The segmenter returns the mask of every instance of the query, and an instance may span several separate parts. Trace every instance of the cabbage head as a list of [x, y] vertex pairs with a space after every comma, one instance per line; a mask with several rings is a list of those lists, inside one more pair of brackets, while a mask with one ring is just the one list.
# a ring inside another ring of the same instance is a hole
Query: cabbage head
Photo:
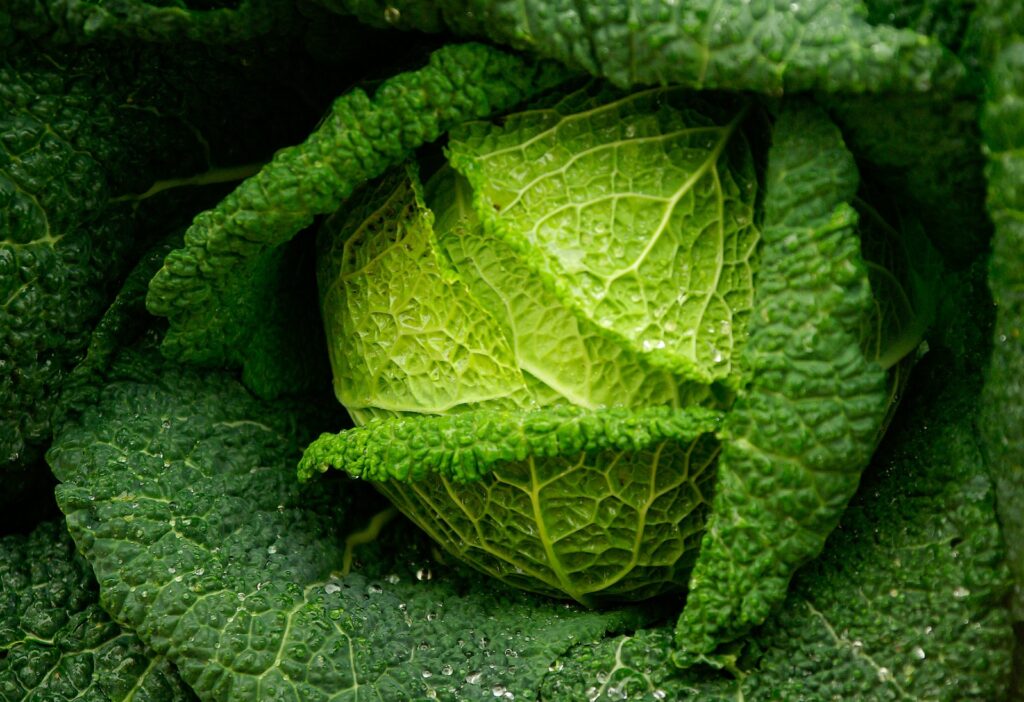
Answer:
[[[744, 559], [721, 556], [722, 546], [745, 549], [787, 573], [816, 553], [854, 490], [906, 375], [900, 359], [918, 346], [927, 318], [916, 293], [923, 285], [888, 237], [900, 227], [857, 198], [858, 174], [835, 126], [818, 108], [798, 105], [781, 111], [743, 97], [657, 87], [629, 94], [592, 82], [495, 120], [467, 123], [450, 132], [441, 165], [428, 153], [366, 186], [322, 225], [318, 242], [318, 283], [336, 393], [358, 427], [314, 441], [302, 459], [302, 476], [333, 466], [370, 481], [453, 557], [515, 586], [593, 606], [692, 588], [699, 557], [744, 578]], [[787, 159], [802, 149], [811, 166], [773, 161], [769, 151], [785, 140]], [[786, 526], [796, 520], [812, 538]]]

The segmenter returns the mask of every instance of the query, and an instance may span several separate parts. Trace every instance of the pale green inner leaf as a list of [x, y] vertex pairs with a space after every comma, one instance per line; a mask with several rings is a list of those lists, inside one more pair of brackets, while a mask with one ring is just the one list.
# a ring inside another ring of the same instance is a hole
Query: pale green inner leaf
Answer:
[[437, 240], [448, 261], [478, 302], [491, 313], [503, 329], [537, 406], [567, 403], [591, 409], [617, 405], [638, 407], [664, 405], [679, 406], [695, 404], [706, 397], [707, 387], [693, 383], [683, 383], [669, 372], [644, 363], [629, 349], [611, 339], [587, 319], [578, 317], [563, 305], [556, 294], [537, 277], [506, 242], [483, 230], [471, 206], [472, 192], [468, 182], [450, 169], [441, 170], [426, 186], [426, 200], [437, 215]]
[[402, 174], [381, 186], [393, 189], [369, 217], [354, 226], [350, 218], [331, 219], [325, 226], [325, 239], [337, 230], [326, 252], [321, 252], [319, 276], [324, 320], [338, 399], [358, 418], [409, 412], [438, 414], [470, 407], [520, 407], [529, 404], [529, 395], [510, 348], [498, 325], [438, 258], [432, 234], [433, 218], [417, 194], [415, 181]]
[[473, 123], [454, 130], [450, 144], [451, 164], [471, 181], [476, 198], [475, 204], [487, 231], [507, 241], [539, 276], [556, 290], [564, 305], [616, 341], [645, 356], [649, 362], [702, 383], [736, 378], [735, 356], [752, 303], [752, 266], [759, 234], [753, 222], [756, 182], [750, 150], [739, 128], [746, 111], [744, 102], [712, 104], [679, 89], [654, 89], [626, 95], [591, 85], [566, 97], [552, 107], [525, 111], [507, 118], [504, 125]]

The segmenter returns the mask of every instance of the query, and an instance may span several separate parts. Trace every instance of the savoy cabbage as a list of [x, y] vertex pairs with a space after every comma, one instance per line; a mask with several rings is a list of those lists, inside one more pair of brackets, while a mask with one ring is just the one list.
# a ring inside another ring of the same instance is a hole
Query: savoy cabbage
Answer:
[[0, 700], [900, 700], [1024, 700], [1024, 353], [1021, 349], [1024, 197], [1024, 9], [1014, 0], [768, 0], [574, 3], [558, 0], [296, 1], [13, 0], [0, 8], [0, 543]]

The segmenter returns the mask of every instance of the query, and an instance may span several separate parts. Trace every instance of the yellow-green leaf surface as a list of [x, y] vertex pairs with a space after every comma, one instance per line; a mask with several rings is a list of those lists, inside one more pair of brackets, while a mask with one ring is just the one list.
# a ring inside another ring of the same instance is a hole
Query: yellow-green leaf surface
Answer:
[[702, 383], [737, 378], [733, 355], [741, 343], [753, 296], [753, 264], [758, 235], [754, 222], [755, 177], [752, 158], [741, 128], [748, 106], [741, 100], [720, 99], [714, 102], [677, 89], [655, 89], [626, 95], [592, 84], [547, 105], [512, 115], [498, 123], [471, 123], [453, 131], [449, 147], [452, 165], [469, 179], [484, 231], [505, 241], [558, 296], [563, 305], [649, 363]]
[[532, 403], [543, 406], [567, 403], [586, 408], [621, 406], [641, 407], [696, 404], [707, 396], [707, 388], [696, 383], [685, 383], [671, 373], [644, 363], [641, 356], [617, 343], [588, 319], [575, 314], [563, 304], [556, 292], [544, 283], [508, 243], [483, 229], [472, 206], [472, 190], [467, 180], [446, 167], [426, 184], [426, 198], [437, 219], [435, 227], [439, 247], [476, 301], [499, 323], [532, 396]]
[[976, 370], [967, 375], [945, 353], [927, 357], [915, 372], [906, 406], [913, 412], [888, 435], [821, 556], [797, 573], [779, 609], [732, 650], [732, 672], [715, 671], [704, 665], [679, 671], [670, 663], [672, 639], [669, 627], [647, 629], [576, 649], [555, 663], [545, 682], [540, 699], [609, 702], [625, 699], [707, 702], [758, 702], [848, 700], [880, 701], [989, 702], [1006, 699], [1013, 635], [1004, 604], [1009, 584], [1002, 539], [995, 518], [995, 495], [971, 421], [976, 418], [980, 379]]
[[337, 397], [356, 419], [405, 413], [439, 414], [474, 407], [520, 407], [530, 403], [527, 389], [508, 342], [486, 308], [477, 302], [463, 283], [440, 258], [433, 231], [433, 215], [423, 204], [414, 175], [398, 168], [376, 185], [367, 188], [321, 229], [318, 259], [318, 276], [323, 314]]

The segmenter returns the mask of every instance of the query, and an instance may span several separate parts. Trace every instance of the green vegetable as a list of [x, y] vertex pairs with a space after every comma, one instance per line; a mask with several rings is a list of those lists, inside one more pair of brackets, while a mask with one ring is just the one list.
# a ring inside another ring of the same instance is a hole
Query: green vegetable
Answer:
[[12, 0], [0, 12], [0, 47], [17, 39], [27, 37], [55, 44], [72, 44], [129, 38], [157, 42], [171, 42], [191, 40], [214, 44], [232, 43], [281, 31], [288, 27], [296, 12], [290, 3], [264, 3], [253, 0], [243, 0], [238, 7], [202, 7], [216, 3], [196, 3], [200, 8], [190, 9], [186, 3], [152, 4], [143, 0], [120, 0], [116, 2], [104, 2], [100, 0]]
[[[881, 430], [889, 402], [885, 370], [920, 343], [926, 309], [889, 302], [911, 298], [894, 269], [873, 306], [851, 205], [859, 178], [837, 130], [817, 108], [785, 105], [774, 127], [763, 210], [758, 209], [756, 165], [747, 135], [758, 123], [746, 101], [698, 99], [674, 88], [626, 94], [591, 84], [493, 122], [474, 122], [452, 131], [447, 157], [463, 179], [442, 167], [421, 193], [415, 170], [397, 171], [362, 192], [323, 227], [318, 272], [336, 394], [362, 428], [321, 438], [306, 451], [299, 475], [333, 466], [374, 482], [395, 504], [456, 558], [521, 587], [586, 603], [645, 597], [689, 585], [688, 604], [679, 625], [680, 665], [690, 665], [764, 620], [783, 599], [794, 570], [818, 553], [853, 493]], [[702, 403], [731, 407], [715, 442], [696, 433], [665, 434], [661, 409]], [[642, 443], [618, 428], [623, 421], [643, 432]], [[766, 247], [756, 253], [762, 217]]]
[[906, 700], [1024, 702], [1024, 355], [1021, 351], [1024, 6], [1016, 0], [517, 0], [8, 0], [0, 10], [0, 699], [246, 702], [269, 700]]

